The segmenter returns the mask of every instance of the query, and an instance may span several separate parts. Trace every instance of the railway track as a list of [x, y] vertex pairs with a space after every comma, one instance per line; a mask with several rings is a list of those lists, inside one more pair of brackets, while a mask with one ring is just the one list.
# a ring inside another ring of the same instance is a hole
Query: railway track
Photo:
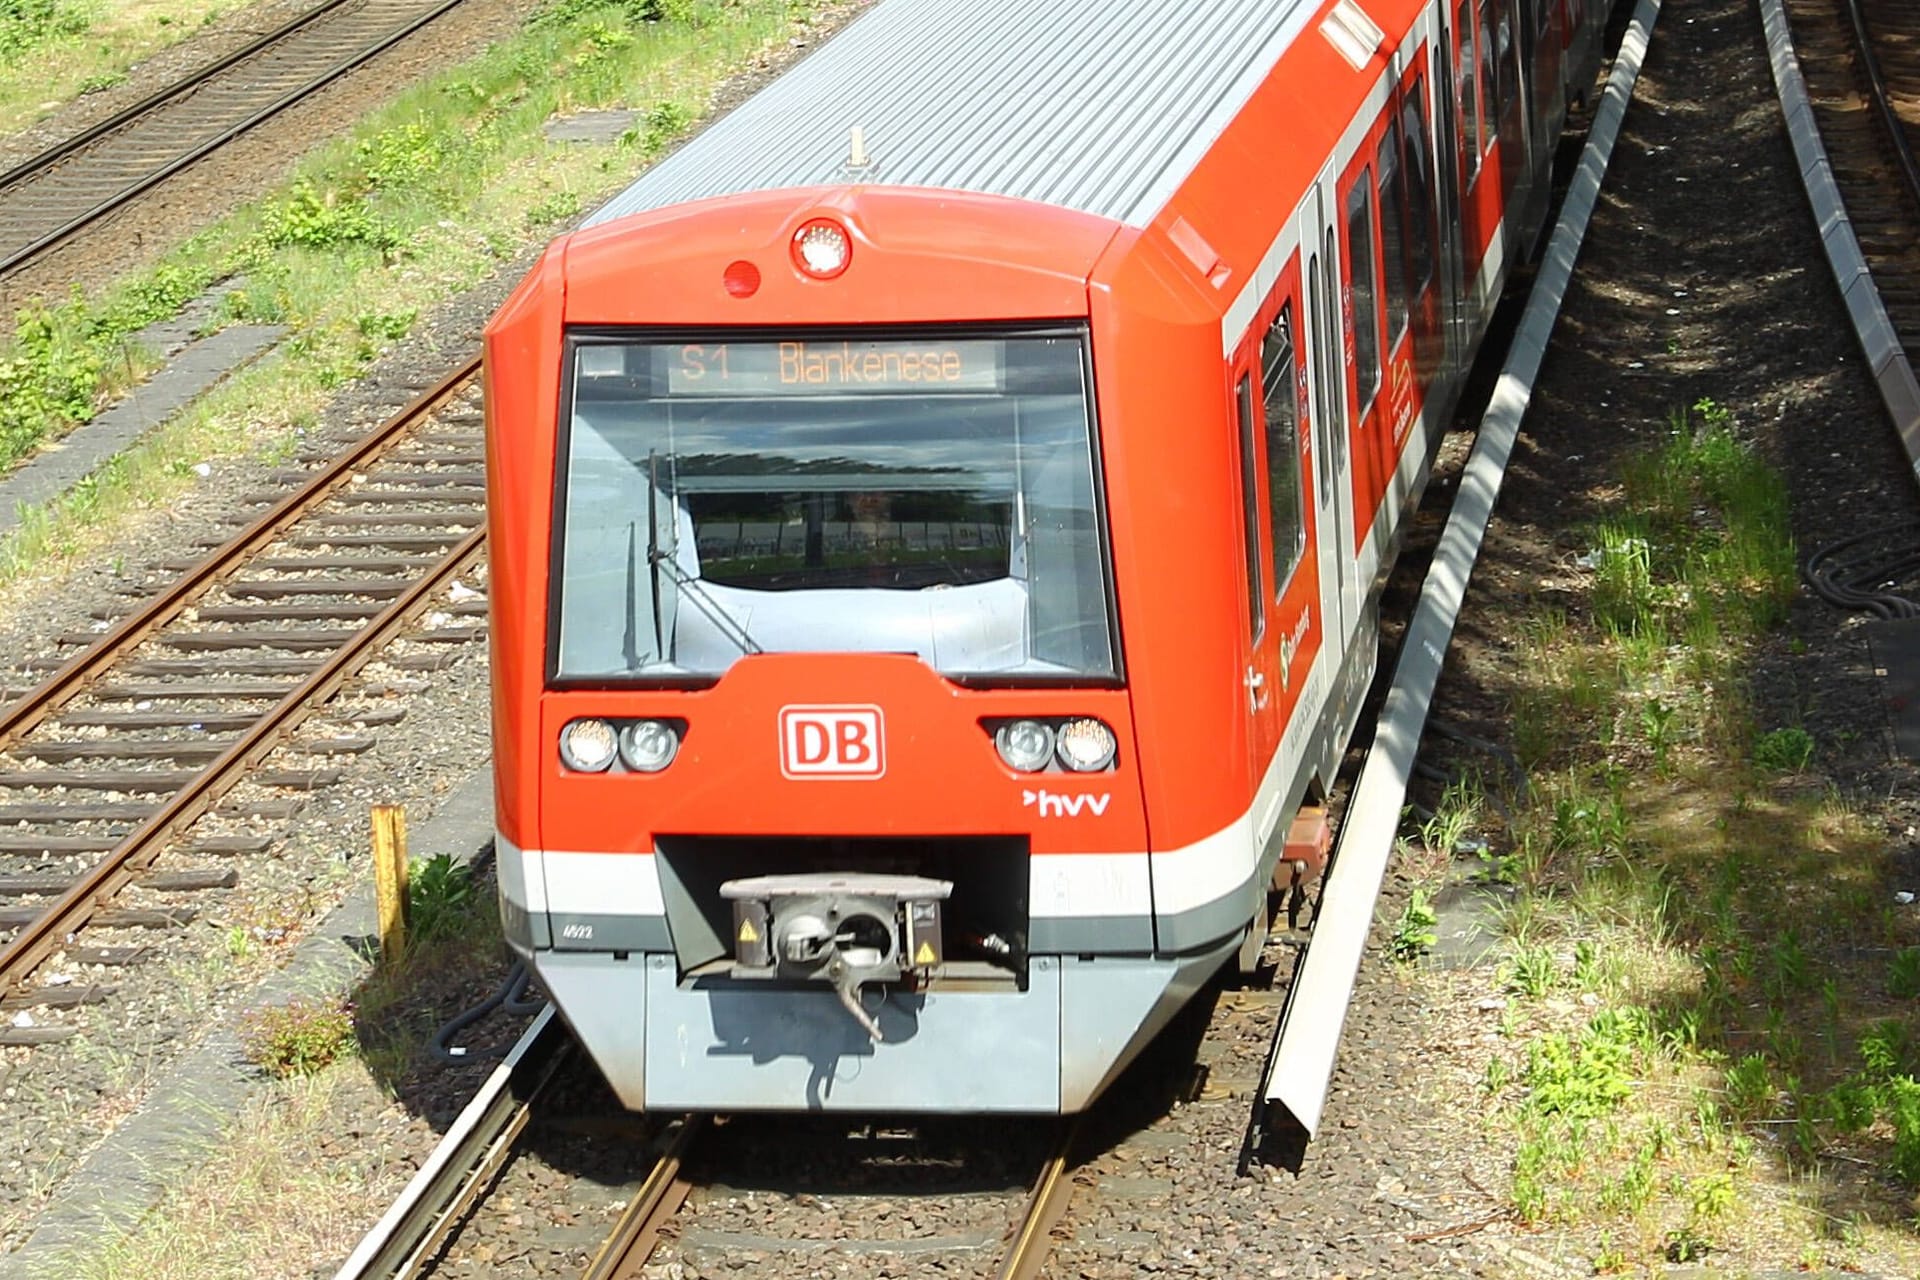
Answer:
[[1790, 0], [1786, 7], [1792, 22], [1793, 43], [1813, 106], [1814, 116], [1849, 218], [1908, 363], [1920, 360], [1920, 165], [1915, 162], [1916, 136], [1920, 136], [1920, 10], [1902, 0]]
[[[865, 1128], [823, 1136], [829, 1161], [853, 1167], [896, 1167], [917, 1157], [955, 1166], [909, 1196], [897, 1196], [892, 1189], [835, 1195], [835, 1186], [861, 1177], [858, 1173], [772, 1180], [775, 1186], [730, 1187], [730, 1178], [755, 1179], [755, 1163], [768, 1141], [781, 1145], [799, 1128], [789, 1121], [743, 1121], [718, 1127], [703, 1117], [691, 1117], [682, 1127], [583, 1274], [581, 1280], [638, 1280], [656, 1266], [664, 1244], [682, 1260], [690, 1254], [740, 1251], [802, 1257], [828, 1247], [862, 1255], [907, 1255], [944, 1274], [984, 1274], [999, 1280], [1031, 1280], [1042, 1273], [1052, 1249], [1052, 1232], [1068, 1208], [1079, 1126], [1064, 1120], [1049, 1124], [1048, 1143], [1024, 1196], [974, 1187], [968, 1166], [940, 1141], [927, 1142], [916, 1128]], [[953, 1223], [902, 1234], [895, 1209]], [[763, 1125], [771, 1131], [748, 1135], [719, 1156], [707, 1150], [734, 1141], [726, 1129]], [[1019, 1123], [978, 1126], [966, 1142], [982, 1144]], [[761, 1213], [781, 1223], [772, 1231], [752, 1228]], [[938, 1185], [956, 1179], [966, 1190], [944, 1197]], [[704, 1156], [709, 1162], [704, 1173], [692, 1173]], [[703, 1215], [721, 1220], [715, 1227], [703, 1226]], [[796, 1274], [783, 1264], [775, 1274]]]
[[[623, 1280], [693, 1266], [688, 1256], [718, 1251], [803, 1259], [829, 1249], [871, 1258], [909, 1257], [948, 1273], [1026, 1280], [1042, 1274], [1056, 1244], [1055, 1232], [1077, 1192], [1083, 1123], [1012, 1120], [964, 1132], [945, 1122], [887, 1128], [818, 1118], [756, 1117], [724, 1122], [706, 1116], [646, 1117], [654, 1155], [615, 1174], [632, 1189], [616, 1222], [580, 1265], [582, 1280]], [[537, 1113], [549, 1127], [567, 1125], [561, 1069], [572, 1043], [550, 1011], [544, 1013], [475, 1097], [395, 1204], [338, 1272], [335, 1280], [378, 1280], [465, 1274], [538, 1247], [543, 1218], [495, 1210], [490, 1195], [526, 1207], [512, 1194], [498, 1195], [503, 1170], [515, 1159], [540, 1168], [553, 1158], [533, 1137]], [[1006, 1173], [1023, 1164], [1036, 1171], [1023, 1188]], [[626, 1142], [627, 1157], [648, 1151], [649, 1142]]]
[[462, 0], [324, 0], [313, 8], [240, 49], [0, 175], [0, 277], [16, 271], [211, 152], [363, 64], [457, 6]]
[[[326, 706], [375, 657], [398, 669], [439, 670], [484, 639], [485, 594], [462, 582], [480, 573], [484, 547], [477, 360], [456, 371], [343, 453], [315, 452], [319, 470], [286, 475], [298, 488], [252, 495], [261, 514], [125, 617], [59, 639], [78, 652], [29, 663], [52, 673], [0, 717], [0, 1013], [97, 1003], [112, 994], [104, 984], [30, 984], [35, 971], [56, 954], [76, 964], [127, 965], [150, 951], [127, 933], [180, 926], [196, 914], [181, 895], [235, 885], [235, 859], [268, 850], [278, 823], [299, 811], [306, 793], [340, 778], [339, 761], [374, 745], [363, 728], [396, 714], [353, 713], [348, 722], [330, 721]], [[0, 1028], [0, 1044], [41, 1044], [69, 1038], [73, 1027], [30, 1017]]]

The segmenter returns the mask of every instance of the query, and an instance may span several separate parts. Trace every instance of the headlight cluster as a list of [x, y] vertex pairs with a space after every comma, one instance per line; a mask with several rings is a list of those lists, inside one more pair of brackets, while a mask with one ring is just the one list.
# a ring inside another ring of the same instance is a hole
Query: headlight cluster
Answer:
[[1000, 722], [993, 730], [994, 744], [1005, 765], [1020, 772], [1042, 772], [1055, 760], [1067, 771], [1082, 773], [1096, 772], [1112, 767], [1117, 751], [1117, 740], [1111, 728], [1101, 720], [1089, 716], [1052, 719], [1019, 719]]
[[558, 747], [562, 764], [577, 772], [604, 772], [618, 759], [628, 770], [644, 773], [660, 772], [673, 762], [685, 731], [684, 721], [655, 719], [615, 721], [592, 718], [570, 720], [560, 731]]

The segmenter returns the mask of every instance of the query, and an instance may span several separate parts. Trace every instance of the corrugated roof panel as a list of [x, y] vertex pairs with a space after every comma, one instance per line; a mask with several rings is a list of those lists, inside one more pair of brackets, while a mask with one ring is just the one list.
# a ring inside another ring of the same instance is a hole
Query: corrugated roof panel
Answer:
[[[1034, 200], [1138, 225], [1150, 220], [1311, 16], [1315, 0], [1219, 0], [1169, 5], [1166, 0], [884, 0], [816, 53], [658, 165], [589, 218], [589, 224], [682, 202], [755, 190], [857, 182], [957, 189]], [[861, 127], [872, 163], [854, 174], [846, 168], [851, 130]]]

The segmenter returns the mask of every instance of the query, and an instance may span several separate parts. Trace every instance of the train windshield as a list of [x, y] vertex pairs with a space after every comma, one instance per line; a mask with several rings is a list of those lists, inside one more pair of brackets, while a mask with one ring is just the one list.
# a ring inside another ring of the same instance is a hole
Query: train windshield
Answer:
[[649, 342], [580, 335], [570, 345], [572, 413], [562, 446], [555, 676], [565, 679], [718, 675], [746, 653], [811, 651], [911, 653], [953, 678], [1108, 679], [1117, 674], [1083, 332], [1047, 333]]

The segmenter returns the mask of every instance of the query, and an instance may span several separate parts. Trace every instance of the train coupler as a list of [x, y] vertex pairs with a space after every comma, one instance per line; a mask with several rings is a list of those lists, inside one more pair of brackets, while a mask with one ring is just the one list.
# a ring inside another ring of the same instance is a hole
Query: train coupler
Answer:
[[800, 873], [751, 877], [723, 882], [720, 894], [733, 904], [734, 976], [832, 983], [849, 1012], [877, 1044], [882, 1038], [879, 1026], [860, 1004], [860, 990], [866, 983], [899, 981], [916, 973], [926, 975], [943, 961], [942, 905], [952, 892], [952, 882], [924, 877], [880, 874]]

